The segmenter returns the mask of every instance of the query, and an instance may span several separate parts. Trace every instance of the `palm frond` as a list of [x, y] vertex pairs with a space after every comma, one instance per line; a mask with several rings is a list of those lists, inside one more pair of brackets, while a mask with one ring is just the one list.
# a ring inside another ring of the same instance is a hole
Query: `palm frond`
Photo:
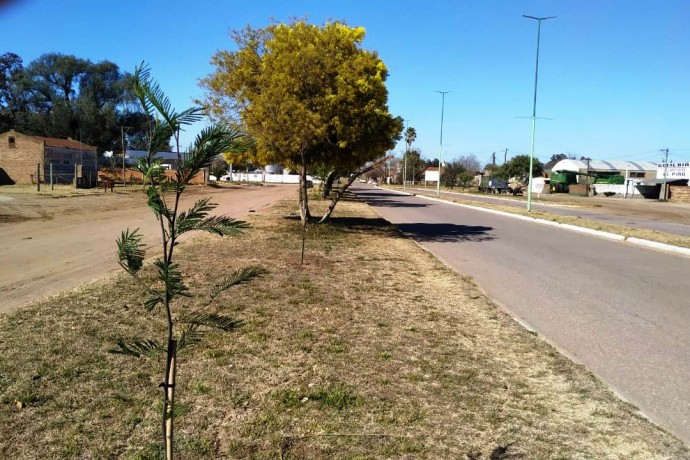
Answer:
[[154, 118], [153, 117], [154, 108], [147, 97], [147, 89], [148, 83], [151, 77], [150, 74], [150, 70], [146, 64], [142, 61], [139, 66], [135, 67], [133, 78], [133, 91], [148, 119]]
[[168, 295], [168, 300], [172, 300], [175, 296], [184, 296], [189, 297], [188, 288], [182, 281], [183, 277], [178, 265], [173, 263], [167, 262], [161, 259], [157, 259], [154, 263], [157, 269], [159, 279], [165, 284], [165, 288]]
[[219, 283], [212, 288], [211, 295], [212, 299], [216, 297], [221, 293], [230, 288], [236, 285], [242, 284], [251, 281], [252, 279], [260, 277], [268, 272], [265, 268], [256, 266], [257, 267], [249, 267], [237, 270], [225, 278]]
[[185, 125], [189, 125], [196, 122], [201, 121], [204, 117], [205, 108], [201, 107], [195, 106], [178, 113], [176, 117], [177, 121], [180, 126]]
[[189, 210], [181, 212], [178, 216], [176, 224], [176, 229], [178, 235], [190, 230], [195, 229], [193, 228], [206, 217], [210, 211], [214, 209], [217, 205], [213, 203], [209, 203], [210, 198], [205, 198], [197, 201]]
[[182, 332], [180, 339], [178, 343], [178, 351], [188, 346], [194, 345], [200, 342], [203, 332], [198, 330], [198, 324], [189, 324], [187, 328]]
[[134, 340], [127, 342], [121, 338], [117, 340], [116, 344], [119, 348], [108, 350], [110, 353], [128, 355], [137, 357], [146, 356], [152, 356], [164, 350], [163, 348], [156, 340], [148, 339]]
[[117, 239], [118, 257], [118, 262], [128, 273], [133, 274], [140, 270], [142, 267], [145, 254], [144, 246], [141, 242], [141, 235], [138, 233], [139, 229], [136, 229], [132, 232], [128, 229], [121, 233], [120, 237]]
[[172, 126], [166, 121], [157, 121], [150, 135], [149, 143], [150, 147], [149, 155], [153, 158], [156, 152], [169, 150], [169, 142], [174, 133], [174, 126]]
[[187, 156], [178, 169], [183, 177], [184, 182], [187, 182], [199, 172], [201, 168], [208, 167], [217, 156], [223, 153], [234, 151], [243, 151], [249, 143], [249, 137], [237, 128], [229, 128], [218, 125], [214, 125], [203, 129], [197, 136], [192, 146], [189, 147]]
[[178, 235], [193, 230], [207, 231], [219, 235], [225, 235], [236, 234], [242, 229], [250, 227], [247, 222], [238, 220], [224, 216], [215, 216], [207, 217], [208, 213], [214, 209], [217, 205], [209, 202], [210, 198], [205, 198], [197, 201], [189, 210], [179, 214], [176, 223], [176, 231]]
[[164, 297], [160, 294], [156, 292], [151, 291], [151, 295], [144, 301], [144, 307], [148, 310], [146, 311], [151, 311], [159, 304], [163, 303], [164, 301]]
[[223, 236], [231, 235], [239, 233], [243, 229], [249, 228], [249, 224], [247, 222], [238, 220], [225, 216], [211, 216], [199, 222], [193, 229], [194, 230], [206, 231], [212, 233]]
[[182, 318], [178, 321], [184, 323], [215, 328], [227, 332], [234, 330], [241, 326], [244, 323], [240, 320], [237, 320], [227, 316], [211, 313], [195, 313]]
[[169, 219], [170, 215], [170, 212], [166, 206], [162, 199], [159, 191], [154, 187], [150, 187], [146, 190], [148, 198], [148, 207], [152, 210], [155, 215], [157, 219], [162, 215]]
[[149, 157], [146, 157], [137, 159], [135, 169], [142, 173], [144, 182], [145, 184], [160, 183], [165, 180], [165, 174], [162, 165], [162, 160], [160, 159]]

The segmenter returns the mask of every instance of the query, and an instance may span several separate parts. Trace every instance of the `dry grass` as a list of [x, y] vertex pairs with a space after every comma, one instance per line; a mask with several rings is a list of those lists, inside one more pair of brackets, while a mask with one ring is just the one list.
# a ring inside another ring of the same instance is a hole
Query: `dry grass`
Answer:
[[[543, 341], [523, 329], [481, 294], [471, 280], [458, 276], [397, 232], [359, 202], [341, 202], [334, 223], [309, 227], [306, 264], [299, 266], [300, 224], [287, 216], [295, 207], [291, 201], [252, 218], [253, 229], [237, 238], [200, 237], [182, 246], [179, 259], [193, 292], [205, 293], [229, 271], [256, 264], [269, 270], [263, 279], [225, 291], [207, 308], [242, 320], [242, 327], [230, 333], [208, 333], [199, 345], [182, 351], [178, 379], [177, 447], [180, 458], [330, 459], [423, 458], [493, 459], [616, 458], [625, 459], [686, 458], [690, 455], [680, 441], [636, 415], [633, 407], [621, 401], [585, 369], [572, 363]], [[159, 437], [160, 389], [163, 357], [135, 359], [109, 353], [118, 337], [163, 337], [162, 314], [148, 314], [141, 305], [142, 296], [126, 277], [118, 275], [19, 311], [0, 319], [0, 452], [3, 458], [155, 458]], [[206, 295], [178, 307], [180, 312], [206, 303]], [[18, 409], [15, 400], [27, 405]]]

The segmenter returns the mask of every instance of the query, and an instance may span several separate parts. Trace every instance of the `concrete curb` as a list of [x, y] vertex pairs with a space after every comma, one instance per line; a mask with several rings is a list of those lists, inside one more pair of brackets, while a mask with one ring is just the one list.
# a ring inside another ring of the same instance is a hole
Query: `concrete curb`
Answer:
[[681, 247], [663, 243], [632, 237], [627, 237], [623, 235], [578, 226], [570, 224], [566, 224], [548, 220], [530, 217], [492, 209], [464, 204], [452, 202], [429, 196], [394, 190], [386, 189], [391, 192], [409, 196], [417, 196], [424, 199], [475, 210], [545, 225], [561, 228], [567, 230], [616, 241], [620, 241], [643, 247], [685, 256], [690, 257], [690, 248]]

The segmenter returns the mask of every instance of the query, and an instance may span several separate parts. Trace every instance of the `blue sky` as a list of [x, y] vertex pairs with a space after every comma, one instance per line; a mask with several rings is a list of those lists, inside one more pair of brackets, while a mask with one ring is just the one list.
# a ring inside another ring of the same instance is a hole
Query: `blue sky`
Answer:
[[[321, 1], [211, 1], [149, 0], [109, 2], [78, 0], [18, 0], [0, 3], [0, 52], [10, 51], [19, 54], [26, 64], [45, 52], [59, 52], [97, 61], [106, 59], [131, 72], [142, 59], [149, 63], [154, 76], [179, 109], [189, 106], [193, 98], [203, 95], [197, 80], [213, 71], [208, 60], [218, 49], [234, 49], [227, 32], [249, 25], [262, 28], [272, 19], [285, 21], [298, 16], [319, 24], [329, 19], [343, 19], [352, 26], [364, 26], [367, 31], [364, 47], [378, 52], [389, 69], [389, 106], [392, 113], [409, 120], [419, 133], [416, 144], [427, 158], [438, 158], [441, 114], [441, 96], [433, 91], [446, 90], [443, 138], [443, 159], [474, 154], [485, 164], [494, 152], [500, 164], [507, 147], [509, 156], [530, 152], [530, 119], [532, 109], [537, 23], [521, 15], [558, 16], [542, 24], [537, 117], [551, 118], [537, 121], [535, 156], [544, 161], [557, 152], [605, 160], [659, 160], [662, 148], [670, 148], [670, 160], [690, 160], [690, 3], [685, 0], [527, 1], [514, 0], [410, 1], [341, 0]], [[184, 144], [191, 142], [195, 129], [183, 136]]]

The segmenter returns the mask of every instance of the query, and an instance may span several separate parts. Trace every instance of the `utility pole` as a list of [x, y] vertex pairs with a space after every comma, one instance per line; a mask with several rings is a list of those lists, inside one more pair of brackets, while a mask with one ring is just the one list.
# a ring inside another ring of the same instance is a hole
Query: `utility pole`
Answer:
[[506, 148], [504, 154], [504, 160], [503, 164], [505, 165], [507, 161], [507, 158], [508, 148]]
[[125, 148], [124, 127], [125, 126], [121, 126], [121, 130], [122, 150], [122, 169], [123, 183], [123, 187], [126, 187], [126, 180], [125, 161], [125, 152], [126, 152]]
[[529, 19], [538, 20], [537, 46], [536, 57], [535, 77], [533, 107], [531, 143], [529, 169], [527, 205], [527, 211], [531, 213], [531, 195], [533, 179], [533, 163], [536, 125], [536, 113], [537, 93], [538, 75], [539, 52], [540, 42], [540, 30], [542, 21], [555, 18], [555, 16], [551, 17], [536, 17], [525, 15], [522, 16]]
[[442, 159], [443, 137], [443, 126], [444, 110], [444, 106], [445, 94], [452, 92], [453, 91], [440, 91], [436, 90], [435, 92], [442, 94], [442, 104], [441, 119], [440, 142], [440, 146], [439, 157], [438, 162], [439, 166], [437, 186], [437, 197], [440, 197], [440, 188], [442, 168]]
[[492, 154], [492, 164], [495, 165], [496, 165], [496, 154], [494, 151]]
[[660, 152], [664, 153], [664, 180], [662, 188], [662, 192], [660, 195], [660, 199], [663, 201], [667, 201], [668, 197], [668, 177], [667, 173], [668, 169], [668, 161], [669, 149], [667, 148], [665, 149], [660, 149]]

